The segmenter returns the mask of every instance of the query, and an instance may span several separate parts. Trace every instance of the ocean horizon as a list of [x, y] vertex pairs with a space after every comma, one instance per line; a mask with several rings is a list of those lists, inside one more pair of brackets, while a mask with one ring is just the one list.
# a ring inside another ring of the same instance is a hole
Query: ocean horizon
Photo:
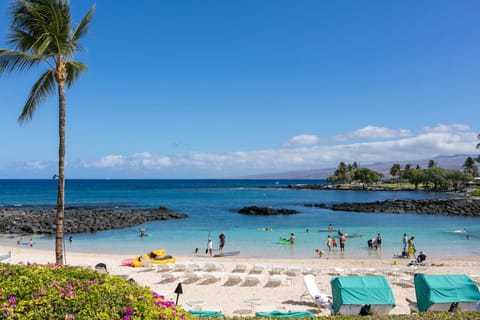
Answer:
[[[416, 248], [426, 252], [429, 257], [480, 257], [480, 226], [478, 218], [469, 217], [410, 214], [368, 213], [335, 211], [314, 207], [304, 207], [308, 203], [318, 203], [365, 202], [402, 199], [423, 199], [442, 198], [452, 196], [445, 193], [401, 191], [296, 190], [285, 188], [289, 185], [312, 184], [325, 184], [326, 180], [290, 180], [180, 179], [176, 180], [116, 179], [67, 179], [65, 193], [65, 206], [94, 206], [124, 209], [165, 207], [189, 215], [186, 219], [150, 222], [129, 228], [81, 234], [65, 234], [67, 256], [69, 251], [137, 255], [164, 247], [170, 255], [192, 256], [197, 248], [204, 255], [208, 238], [213, 240], [214, 248], [218, 248], [218, 236], [223, 231], [226, 235], [225, 251], [240, 251], [241, 257], [254, 258], [276, 258], [301, 259], [317, 257], [315, 249], [320, 248], [326, 251], [326, 238], [329, 233], [325, 231], [330, 224], [348, 234], [357, 234], [362, 236], [347, 239], [345, 254], [337, 249], [323, 257], [338, 258], [391, 258], [401, 251], [401, 240], [404, 233], [415, 237]], [[13, 207], [31, 209], [56, 207], [57, 180], [41, 180], [31, 179], [2, 179], [0, 183], [0, 208]], [[238, 208], [252, 205], [270, 206], [276, 209], [284, 208], [297, 210], [299, 214], [271, 216], [250, 216], [237, 213]], [[33, 235], [34, 247], [54, 251], [55, 236]], [[381, 233], [383, 240], [382, 251], [368, 249], [366, 242], [377, 234]], [[7, 235], [0, 238], [0, 245], [15, 246], [18, 238]], [[294, 245], [280, 243], [279, 238], [295, 233], [296, 241]], [[147, 237], [139, 237], [139, 229], [146, 229]], [[67, 241], [70, 236], [74, 238], [72, 244]], [[470, 234], [470, 241], [465, 237]]]

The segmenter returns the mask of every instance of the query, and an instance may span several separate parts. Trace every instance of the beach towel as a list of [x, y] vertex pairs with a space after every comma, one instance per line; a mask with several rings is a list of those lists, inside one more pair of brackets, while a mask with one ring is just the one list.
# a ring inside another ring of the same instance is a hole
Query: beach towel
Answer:
[[268, 312], [256, 312], [256, 316], [258, 317], [279, 318], [310, 318], [315, 316], [314, 314], [308, 311], [288, 312], [283, 312], [275, 310], [274, 311]]
[[188, 312], [193, 316], [202, 318], [203, 317], [207, 318], [216, 317], [224, 318], [225, 317], [221, 311], [212, 311], [194, 310], [189, 310]]

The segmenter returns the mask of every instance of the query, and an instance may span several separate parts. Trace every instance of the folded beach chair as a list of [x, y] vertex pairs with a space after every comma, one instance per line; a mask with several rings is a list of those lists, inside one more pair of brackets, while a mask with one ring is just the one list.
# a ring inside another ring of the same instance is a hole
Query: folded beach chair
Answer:
[[243, 284], [241, 285], [246, 286], [255, 286], [259, 284], [263, 281], [264, 277], [263, 275], [255, 274], [250, 274], [245, 276], [245, 280]]
[[301, 302], [305, 297], [310, 297], [319, 308], [327, 308], [332, 302], [332, 297], [325, 294], [320, 291], [316, 283], [316, 278], [312, 274], [304, 275], [304, 282], [306, 290], [300, 297]]
[[265, 271], [265, 266], [263, 265], [253, 265], [253, 266], [249, 272], [251, 274], [259, 274], [263, 273], [264, 269]]
[[202, 279], [200, 283], [198, 284], [205, 285], [212, 284], [217, 282], [224, 278], [225, 274], [224, 272], [204, 272], [202, 275]]
[[232, 271], [232, 273], [242, 273], [246, 272], [247, 266], [244, 264], [237, 264]]

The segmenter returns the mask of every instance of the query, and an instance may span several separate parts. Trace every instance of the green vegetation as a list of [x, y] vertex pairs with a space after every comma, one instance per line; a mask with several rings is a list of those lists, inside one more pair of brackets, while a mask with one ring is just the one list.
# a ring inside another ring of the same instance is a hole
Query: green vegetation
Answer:
[[379, 182], [383, 178], [383, 174], [372, 170], [367, 168], [359, 168], [357, 163], [349, 164], [348, 165], [343, 162], [341, 162], [333, 175], [327, 178], [327, 181], [335, 183], [351, 183], [355, 181], [360, 182], [365, 189], [371, 183]]
[[8, 43], [14, 50], [0, 49], [0, 74], [26, 71], [31, 69], [38, 70], [39, 65], [47, 68], [34, 84], [18, 119], [20, 123], [31, 119], [40, 104], [49, 96], [54, 95], [58, 92], [59, 104], [58, 110], [59, 136], [58, 171], [54, 177], [58, 178], [56, 237], [56, 264], [63, 264], [63, 228], [65, 177], [64, 175], [66, 130], [66, 100], [65, 85], [69, 88], [87, 67], [84, 63], [72, 60], [80, 46], [79, 40], [87, 33], [89, 24], [93, 15], [93, 6], [87, 13], [76, 27], [73, 26], [69, 1], [61, 0], [12, 0], [9, 10], [11, 24], [8, 36]]
[[393, 164], [390, 170], [391, 179], [382, 181], [384, 174], [365, 168], [358, 168], [357, 163], [350, 164], [340, 163], [333, 175], [327, 178], [327, 181], [334, 183], [351, 184], [361, 184], [364, 189], [373, 183], [376, 184], [375, 188], [388, 189], [413, 189], [418, 190], [421, 186], [424, 190], [447, 191], [453, 190], [456, 191], [463, 190], [478, 174], [478, 169], [473, 158], [468, 157], [463, 166], [463, 171], [441, 168], [432, 160], [429, 161], [426, 170], [417, 165], [414, 169], [410, 164], [406, 164], [403, 168], [397, 163]]
[[75, 267], [64, 267], [56, 265], [18, 265], [0, 264], [0, 318], [13, 319], [118, 319], [126, 320], [141, 319], [191, 319], [190, 315], [170, 301], [165, 301], [164, 297], [152, 293], [147, 287], [143, 287], [117, 276], [101, 274], [93, 270]]

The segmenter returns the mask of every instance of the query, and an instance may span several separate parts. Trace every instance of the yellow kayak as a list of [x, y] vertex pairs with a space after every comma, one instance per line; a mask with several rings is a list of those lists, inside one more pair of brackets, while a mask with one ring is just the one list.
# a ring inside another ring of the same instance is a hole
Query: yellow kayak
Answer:
[[142, 259], [146, 259], [150, 260], [152, 264], [162, 264], [173, 263], [176, 261], [175, 257], [168, 255], [166, 255], [166, 250], [164, 249], [158, 249], [160, 250], [155, 250], [153, 251], [137, 257], [132, 260], [131, 265], [134, 267], [143, 267], [143, 263], [139, 260]]

